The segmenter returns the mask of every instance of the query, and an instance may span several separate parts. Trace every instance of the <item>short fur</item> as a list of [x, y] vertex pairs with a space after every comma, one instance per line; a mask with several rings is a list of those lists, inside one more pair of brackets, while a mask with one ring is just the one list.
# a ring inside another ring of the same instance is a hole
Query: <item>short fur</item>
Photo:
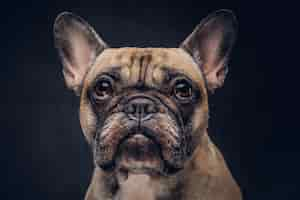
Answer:
[[[234, 180], [219, 150], [211, 141], [207, 132], [209, 114], [208, 103], [208, 93], [222, 86], [227, 72], [227, 61], [236, 36], [236, 19], [230, 10], [220, 10], [210, 15], [201, 22], [190, 36], [177, 48], [135, 48], [131, 47], [117, 48], [110, 48], [97, 34], [92, 27], [81, 18], [71, 13], [62, 13], [57, 17], [54, 27], [55, 44], [62, 60], [66, 85], [80, 96], [80, 121], [83, 132], [94, 153], [95, 168], [93, 177], [86, 195], [86, 200], [136, 200], [140, 199], [149, 200], [237, 200], [241, 199], [241, 194], [238, 186]], [[175, 97], [173, 88], [176, 80], [186, 80], [190, 85], [193, 96], [188, 102], [183, 102]], [[151, 116], [148, 112], [144, 121], [139, 118], [139, 124], [128, 115], [127, 110], [133, 103], [140, 106], [142, 102], [147, 102], [147, 106], [152, 106]], [[113, 86], [112, 93], [106, 100], [98, 99], [95, 91], [98, 83], [104, 77], [110, 77]]]

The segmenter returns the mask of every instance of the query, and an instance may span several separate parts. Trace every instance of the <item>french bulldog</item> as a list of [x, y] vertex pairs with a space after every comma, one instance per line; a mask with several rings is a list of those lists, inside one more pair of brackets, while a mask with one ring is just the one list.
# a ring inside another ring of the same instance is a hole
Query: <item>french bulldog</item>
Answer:
[[235, 200], [242, 199], [239, 187], [231, 174], [221, 153], [211, 140], [207, 132], [209, 115], [208, 95], [222, 86], [228, 70], [228, 59], [237, 34], [237, 19], [230, 10], [219, 10], [207, 16], [181, 44], [178, 48], [142, 48], [132, 47], [110, 48], [87, 22], [77, 15], [67, 12], [60, 13], [54, 23], [54, 41], [63, 66], [63, 73], [67, 87], [75, 92], [80, 98], [80, 123], [85, 136], [92, 149], [95, 167], [92, 179], [85, 197], [86, 200]]

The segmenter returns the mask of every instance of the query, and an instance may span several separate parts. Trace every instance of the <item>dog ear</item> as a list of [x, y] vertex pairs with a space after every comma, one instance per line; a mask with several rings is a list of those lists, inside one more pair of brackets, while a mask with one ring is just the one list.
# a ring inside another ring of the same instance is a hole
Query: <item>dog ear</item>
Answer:
[[200, 23], [194, 30], [180, 46], [182, 48], [188, 52], [192, 56], [203, 72], [205, 76], [207, 83], [208, 89], [212, 92], [217, 88], [222, 87], [226, 74], [228, 70], [227, 65], [228, 58], [235, 40], [237, 32], [237, 21], [235, 15], [231, 11], [227, 10], [219, 10], [209, 15], [204, 19]]
[[63, 12], [57, 16], [54, 25], [54, 41], [63, 65], [63, 72], [65, 80], [67, 87], [75, 91], [77, 95], [79, 95], [82, 83], [85, 75], [88, 71], [95, 59], [107, 46], [105, 42], [101, 39], [90, 25], [80, 17], [68, 12]]

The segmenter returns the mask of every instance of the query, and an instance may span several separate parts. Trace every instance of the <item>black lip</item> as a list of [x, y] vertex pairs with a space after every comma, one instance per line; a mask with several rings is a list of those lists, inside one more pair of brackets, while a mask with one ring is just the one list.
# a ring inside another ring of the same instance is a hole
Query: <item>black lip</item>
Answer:
[[168, 161], [163, 159], [164, 165], [163, 174], [168, 175], [172, 175], [178, 172], [184, 168], [181, 168], [175, 167], [168, 162]]
[[104, 163], [100, 165], [99, 166], [105, 171], [106, 171], [110, 172], [114, 170], [115, 166], [115, 160], [114, 159], [109, 162], [105, 163]]

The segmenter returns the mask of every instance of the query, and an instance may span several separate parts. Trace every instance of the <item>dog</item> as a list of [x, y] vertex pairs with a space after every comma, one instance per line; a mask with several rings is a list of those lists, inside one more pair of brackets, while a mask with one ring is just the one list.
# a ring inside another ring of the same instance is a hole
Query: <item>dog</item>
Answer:
[[69, 12], [64, 12], [58, 15], [54, 24], [54, 42], [63, 66], [63, 70], [66, 86], [80, 96], [80, 123], [86, 139], [92, 149], [95, 167], [92, 179], [85, 197], [86, 200], [224, 200], [242, 200], [240, 189], [230, 172], [221, 153], [211, 140], [207, 132], [209, 115], [208, 95], [222, 86], [228, 70], [228, 59], [237, 35], [237, 19], [231, 10], [218, 10], [204, 18], [194, 30], [181, 44], [178, 48], [144, 48], [132, 47], [110, 48], [87, 22], [80, 17]]

